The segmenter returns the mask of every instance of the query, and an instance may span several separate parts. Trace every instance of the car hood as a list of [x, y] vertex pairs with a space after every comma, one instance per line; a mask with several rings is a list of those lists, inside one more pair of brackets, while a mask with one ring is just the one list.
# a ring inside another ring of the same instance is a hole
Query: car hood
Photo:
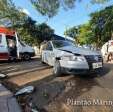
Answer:
[[96, 51], [94, 51], [87, 49], [73, 46], [65, 46], [67, 47], [63, 47], [59, 49], [59, 50], [71, 53], [75, 54], [86, 55], [100, 55], [100, 53]]

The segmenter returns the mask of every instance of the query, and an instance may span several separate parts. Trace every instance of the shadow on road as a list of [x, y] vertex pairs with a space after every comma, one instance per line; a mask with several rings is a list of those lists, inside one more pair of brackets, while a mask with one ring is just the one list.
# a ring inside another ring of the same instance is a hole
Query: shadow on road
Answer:
[[79, 78], [84, 78], [88, 79], [92, 78], [90, 79], [98, 77], [102, 77], [108, 74], [112, 69], [109, 68], [111, 67], [106, 66], [105, 65], [102, 69], [97, 71], [98, 72], [93, 72], [88, 74], [82, 75], [76, 75], [81, 77]]
[[64, 112], [64, 106], [63, 108], [62, 104], [66, 104], [66, 101], [68, 98], [75, 99], [80, 96], [89, 91], [95, 86], [99, 86], [98, 82], [93, 78], [85, 78], [77, 76], [75, 77], [69, 78], [66, 80], [58, 81], [60, 80], [59, 79], [59, 78], [56, 78], [57, 80], [58, 79], [58, 80], [53, 81], [52, 80], [56, 79], [54, 78], [56, 77], [52, 76], [51, 77], [47, 77], [37, 82], [37, 81], [29, 84], [35, 85], [36, 89], [35, 93], [32, 94], [32, 100], [35, 105], [39, 108], [45, 108], [45, 107], [49, 108], [48, 105], [52, 105], [51, 106], [50, 108], [52, 109], [53, 107], [57, 107], [57, 110], [51, 111], [54, 112]]

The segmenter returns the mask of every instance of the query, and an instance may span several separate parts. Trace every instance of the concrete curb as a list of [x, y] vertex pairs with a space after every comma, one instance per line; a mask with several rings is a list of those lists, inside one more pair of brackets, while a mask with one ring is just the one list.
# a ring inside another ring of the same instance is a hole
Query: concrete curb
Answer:
[[44, 66], [44, 68], [42, 65], [41, 67], [35, 68], [28, 70], [24, 70], [20, 71], [16, 72], [18, 71], [12, 73], [8, 73], [7, 76], [10, 77], [18, 76], [19, 75], [31, 72], [40, 71], [42, 70], [52, 68], [48, 66]]
[[22, 111], [16, 99], [10, 91], [1, 84], [0, 85], [0, 112], [22, 112]]

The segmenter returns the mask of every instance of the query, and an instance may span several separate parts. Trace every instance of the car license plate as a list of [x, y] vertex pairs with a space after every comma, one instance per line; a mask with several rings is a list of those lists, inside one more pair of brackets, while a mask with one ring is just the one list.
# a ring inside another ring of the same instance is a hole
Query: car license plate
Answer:
[[102, 66], [102, 62], [96, 62], [98, 63], [94, 63], [92, 64], [93, 68], [94, 69], [103, 67]]

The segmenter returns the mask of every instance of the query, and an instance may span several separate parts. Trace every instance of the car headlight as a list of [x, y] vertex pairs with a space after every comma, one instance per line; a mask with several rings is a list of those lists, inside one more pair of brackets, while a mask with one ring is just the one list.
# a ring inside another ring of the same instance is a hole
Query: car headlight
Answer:
[[68, 56], [63, 56], [62, 55], [61, 60], [70, 61], [85, 61], [85, 60], [84, 56], [78, 56], [70, 55]]

